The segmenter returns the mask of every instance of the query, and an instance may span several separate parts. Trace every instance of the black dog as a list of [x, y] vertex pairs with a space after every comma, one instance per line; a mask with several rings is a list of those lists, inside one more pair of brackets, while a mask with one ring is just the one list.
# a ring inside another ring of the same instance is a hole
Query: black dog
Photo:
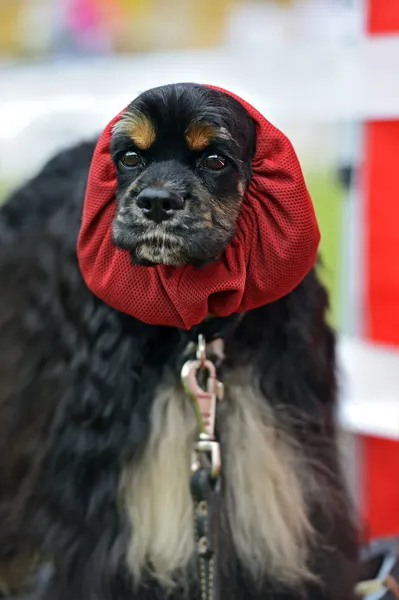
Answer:
[[[53, 575], [43, 596], [48, 600], [156, 600], [201, 597], [196, 570], [192, 507], [187, 472], [196, 426], [193, 410], [181, 388], [180, 373], [188, 349], [201, 327], [190, 333], [169, 327], [149, 326], [111, 308], [88, 291], [77, 266], [76, 245], [88, 172], [95, 144], [87, 142], [58, 155], [34, 178], [10, 198], [0, 213], [0, 271], [2, 286], [0, 308], [0, 562], [4, 573], [6, 565], [37, 552], [53, 564]], [[220, 421], [224, 472], [220, 510], [220, 597], [232, 600], [351, 600], [357, 578], [357, 542], [338, 461], [335, 419], [336, 390], [334, 336], [326, 322], [327, 294], [312, 271], [294, 291], [280, 300], [246, 313], [239, 323], [227, 329], [221, 374], [226, 390]], [[113, 243], [130, 252], [134, 263], [202, 266], [217, 259], [233, 236], [246, 185], [250, 179], [255, 140], [254, 125], [242, 106], [230, 97], [201, 86], [187, 84], [160, 88], [141, 94], [115, 128], [111, 148], [118, 175], [117, 210], [113, 228]], [[210, 117], [217, 127], [202, 127], [199, 122]], [[214, 325], [212, 319], [201, 326], [207, 336]], [[30, 152], [26, 147], [20, 155], [26, 160]]]

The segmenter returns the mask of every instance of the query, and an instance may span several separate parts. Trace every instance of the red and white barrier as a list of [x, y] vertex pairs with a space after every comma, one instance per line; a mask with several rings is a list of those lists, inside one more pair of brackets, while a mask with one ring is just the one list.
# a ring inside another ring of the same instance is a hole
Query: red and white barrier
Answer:
[[[386, 343], [399, 347], [399, 179], [398, 175], [399, 153], [399, 106], [397, 119], [372, 120], [364, 122], [364, 158], [362, 182], [362, 189], [364, 212], [364, 305], [363, 309], [365, 334], [366, 339], [376, 343]], [[367, 537], [395, 534], [399, 534], [399, 415], [393, 425], [398, 435], [390, 439], [381, 435], [361, 435], [359, 442], [361, 454], [362, 484], [362, 510], [365, 521]], [[368, 0], [366, 20], [367, 34], [372, 37], [399, 34], [399, 2], [392, 0]], [[383, 374], [375, 373], [380, 378], [381, 392], [385, 383]], [[399, 386], [393, 401], [399, 407]], [[377, 393], [375, 410], [379, 410]], [[380, 411], [384, 410], [383, 402]]]

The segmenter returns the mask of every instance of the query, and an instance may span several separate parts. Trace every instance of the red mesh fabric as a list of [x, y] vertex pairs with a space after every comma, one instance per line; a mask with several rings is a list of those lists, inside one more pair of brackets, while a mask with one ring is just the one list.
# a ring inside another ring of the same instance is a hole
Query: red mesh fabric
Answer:
[[210, 264], [199, 270], [189, 265], [177, 268], [164, 266], [148, 267], [131, 265], [129, 252], [113, 247], [111, 229], [115, 209], [116, 172], [109, 151], [112, 127], [121, 115], [116, 116], [103, 132], [96, 147], [90, 170], [77, 249], [81, 271], [88, 288], [107, 304], [148, 324], [175, 326], [186, 330], [201, 322], [207, 315], [224, 316], [253, 309], [282, 297], [295, 288], [315, 264], [320, 235], [312, 204], [296, 154], [287, 138], [250, 105], [233, 94], [221, 90], [236, 98], [246, 109], [256, 123], [256, 153], [252, 163], [253, 173], [237, 223], [236, 235], [218, 262]]

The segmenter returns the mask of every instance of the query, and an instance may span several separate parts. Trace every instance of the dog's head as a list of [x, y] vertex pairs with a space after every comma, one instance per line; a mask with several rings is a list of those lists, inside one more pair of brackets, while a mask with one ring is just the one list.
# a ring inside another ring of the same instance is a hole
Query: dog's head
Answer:
[[226, 94], [210, 88], [194, 84], [179, 84], [160, 87], [146, 92], [133, 101], [114, 127], [112, 135], [111, 151], [117, 174], [117, 210], [113, 225], [113, 241], [115, 245], [130, 252], [133, 262], [149, 266], [159, 264], [178, 266], [189, 264], [199, 266], [217, 260], [234, 236], [237, 217], [251, 173], [251, 161], [255, 151], [255, 125], [240, 103]]

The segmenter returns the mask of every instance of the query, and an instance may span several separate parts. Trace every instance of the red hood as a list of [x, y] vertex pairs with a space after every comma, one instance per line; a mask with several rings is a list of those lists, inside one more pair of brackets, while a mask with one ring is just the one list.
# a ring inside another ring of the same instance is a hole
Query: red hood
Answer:
[[190, 265], [179, 267], [158, 266], [150, 267], [132, 265], [129, 253], [113, 246], [111, 234], [113, 217], [115, 213], [116, 171], [110, 155], [110, 144], [112, 128], [121, 117], [121, 112], [106, 127], [97, 144], [90, 169], [77, 248], [78, 259], [83, 277], [90, 290], [107, 304], [144, 322], [155, 325], [166, 325], [189, 329], [203, 320], [207, 315], [224, 316], [250, 310], [283, 297], [297, 286], [315, 264], [320, 235], [313, 207], [296, 154], [286, 136], [265, 119], [257, 110], [235, 95], [220, 88], [215, 88], [237, 99], [256, 123], [256, 152], [252, 164], [253, 172], [237, 223], [236, 235], [217, 262], [198, 270]]

